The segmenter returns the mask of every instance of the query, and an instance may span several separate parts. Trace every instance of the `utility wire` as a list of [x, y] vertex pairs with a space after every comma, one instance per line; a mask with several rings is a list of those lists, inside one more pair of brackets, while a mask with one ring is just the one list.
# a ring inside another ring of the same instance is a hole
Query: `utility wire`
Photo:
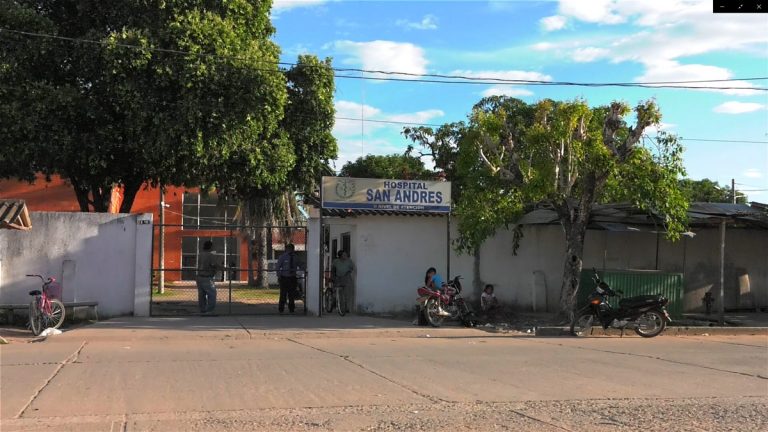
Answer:
[[[417, 82], [422, 83], [493, 85], [503, 84], [520, 85], [599, 87], [624, 87], [657, 88], [736, 90], [768, 91], [767, 87], [743, 87], [694, 86], [685, 84], [750, 81], [768, 80], [768, 77], [755, 77], [723, 79], [675, 81], [639, 82], [609, 82], [597, 83], [562, 81], [531, 80], [437, 74], [423, 74], [404, 72], [361, 69], [357, 68], [343, 68], [329, 67], [335, 72], [357, 72], [370, 74], [387, 75], [386, 77], [376, 76], [364, 76], [335, 74], [336, 78], [382, 81]], [[10, 29], [0, 27], [0, 32], [17, 34], [32, 37], [53, 39], [79, 43], [115, 46], [126, 48], [188, 56], [193, 56], [217, 59], [240, 60], [254, 60], [250, 58], [207, 53], [197, 53], [180, 50], [151, 47], [146, 47], [118, 42], [111, 42], [69, 37]], [[271, 64], [281, 66], [322, 67], [327, 66], [301, 65], [293, 63], [258, 60], [260, 63]], [[263, 69], [265, 71], [275, 73], [285, 73], [281, 70]], [[392, 75], [412, 77], [410, 78], [396, 78]], [[413, 78], [434, 78], [432, 79], [411, 79]]]
[[[421, 126], [437, 128], [444, 126], [446, 124], [426, 123], [391, 120], [384, 120], [365, 118], [359, 118], [339, 116], [334, 116], [335, 120], [384, 124], [412, 126]], [[710, 142], [727, 143], [767, 144], [768, 141], [732, 140], [726, 139], [708, 139], [698, 138], [678, 137], [679, 140], [684, 141]], [[193, 105], [187, 105], [176, 102], [156, 101], [145, 99], [141, 103], [169, 106], [186, 107], [193, 107]], [[19, 91], [30, 91], [24, 88], [4, 85], [0, 84], [0, 88]], [[123, 101], [117, 98], [104, 98], [118, 103]], [[655, 140], [657, 137], [646, 135], [643, 137]], [[308, 118], [312, 118], [312, 116], [306, 115], [299, 115], [299, 117]]]

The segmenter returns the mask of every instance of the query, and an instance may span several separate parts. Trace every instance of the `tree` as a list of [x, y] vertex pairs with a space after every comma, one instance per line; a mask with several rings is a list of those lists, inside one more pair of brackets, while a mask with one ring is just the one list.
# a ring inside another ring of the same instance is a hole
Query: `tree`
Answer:
[[269, 18], [271, 2], [188, 0], [103, 2], [90, 0], [0, 0], [0, 27], [54, 37], [0, 31], [0, 142], [0, 177], [18, 177], [31, 180], [37, 172], [62, 175], [72, 183], [82, 210], [106, 211], [112, 186], [124, 186], [123, 212], [130, 211], [136, 193], [143, 184], [206, 185], [222, 190], [240, 190], [246, 188], [276, 188], [285, 182], [295, 158], [287, 135], [279, 129], [287, 94], [285, 76], [278, 70], [279, 48], [271, 39], [274, 29]]
[[[281, 237], [285, 245], [292, 237], [292, 228], [298, 219], [296, 193], [310, 193], [319, 183], [321, 176], [326, 173], [329, 161], [336, 158], [338, 150], [336, 141], [332, 134], [335, 112], [333, 101], [335, 90], [334, 74], [330, 57], [321, 62], [316, 56], [302, 55], [290, 69], [286, 71], [288, 100], [285, 109], [285, 115], [281, 122], [281, 130], [285, 132], [296, 162], [291, 168], [284, 182], [268, 188], [245, 186], [233, 191], [242, 201], [241, 208], [244, 212], [245, 232], [249, 247], [249, 256], [255, 256], [261, 270], [267, 267], [266, 254], [268, 243], [272, 241], [270, 226], [274, 224], [281, 226]], [[248, 260], [249, 283], [258, 286], [266, 286], [267, 282], [262, 270], [254, 279], [252, 269], [252, 261]], [[250, 251], [255, 242], [256, 249]]]
[[[568, 314], [572, 312], [581, 272], [585, 234], [590, 220], [590, 208], [606, 194], [620, 195], [638, 207], [662, 215], [669, 239], [676, 239], [685, 228], [687, 202], [677, 184], [678, 176], [684, 173], [681, 156], [683, 151], [675, 136], [661, 133], [653, 150], [642, 146], [643, 130], [660, 121], [661, 115], [654, 101], [641, 102], [632, 110], [623, 102], [615, 102], [607, 106], [591, 108], [584, 101], [560, 102], [545, 100], [532, 104], [508, 97], [489, 97], [476, 104], [469, 118], [469, 126], [457, 137], [458, 147], [457, 168], [466, 183], [457, 207], [460, 237], [459, 249], [471, 252], [499, 228], [513, 225], [531, 203], [547, 203], [556, 211], [566, 239], [566, 250], [560, 300], [561, 313]], [[634, 126], [628, 125], [625, 119], [633, 110], [636, 120]]]
[[420, 158], [407, 154], [394, 154], [390, 155], [369, 155], [359, 158], [353, 162], [347, 162], [342, 168], [340, 172], [341, 176], [364, 178], [399, 179], [429, 180], [435, 178], [435, 173], [425, 168]]
[[[721, 186], [716, 182], [705, 178], [701, 180], [683, 179], [680, 180], [680, 186], [687, 199], [691, 202], [732, 203], [732, 190], [725, 186]], [[746, 204], [748, 198], [741, 192], [736, 189], [736, 202], [742, 204]]]

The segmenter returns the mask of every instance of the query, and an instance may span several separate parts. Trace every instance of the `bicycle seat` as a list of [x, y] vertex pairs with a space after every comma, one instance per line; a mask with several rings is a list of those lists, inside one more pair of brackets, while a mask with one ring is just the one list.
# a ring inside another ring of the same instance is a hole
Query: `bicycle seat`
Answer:
[[39, 290], [32, 290], [34, 291], [29, 291], [29, 295], [32, 296], [36, 296], [41, 295], [41, 291]]

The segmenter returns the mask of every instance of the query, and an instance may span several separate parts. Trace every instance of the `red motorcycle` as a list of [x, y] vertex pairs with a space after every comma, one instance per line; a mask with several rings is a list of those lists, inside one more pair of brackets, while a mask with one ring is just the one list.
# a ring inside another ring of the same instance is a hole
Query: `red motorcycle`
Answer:
[[465, 301], [461, 296], [462, 287], [460, 281], [461, 277], [457, 276], [445, 285], [442, 292], [425, 287], [419, 287], [417, 290], [418, 295], [417, 302], [420, 307], [420, 313], [424, 320], [430, 325], [434, 327], [439, 327], [445, 318], [456, 319], [460, 320], [462, 324], [468, 327], [472, 327], [477, 324], [477, 320], [473, 312]]

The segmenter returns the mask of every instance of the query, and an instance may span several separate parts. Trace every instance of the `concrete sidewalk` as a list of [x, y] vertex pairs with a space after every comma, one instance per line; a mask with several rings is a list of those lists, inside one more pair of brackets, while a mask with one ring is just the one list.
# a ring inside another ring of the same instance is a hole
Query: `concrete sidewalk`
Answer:
[[[489, 336], [500, 335], [495, 329], [483, 328], [466, 328], [457, 323], [448, 323], [439, 328], [414, 326], [411, 321], [377, 317], [348, 315], [343, 317], [331, 314], [321, 317], [304, 316], [296, 315], [155, 317], [146, 318], [125, 317], [62, 328], [63, 334], [47, 338], [52, 341], [161, 340], [179, 339], [192, 340], [208, 339], [227, 340], [238, 340], [280, 338], [324, 337], [343, 338], [368, 337], [444, 337]], [[11, 342], [29, 342], [37, 339], [27, 329], [9, 328], [0, 328], [0, 334]]]
[[[230, 316], [152, 317], [148, 318], [124, 317], [86, 324], [81, 324], [63, 328], [64, 334], [47, 338], [51, 341], [160, 340], [236, 340], [309, 337], [316, 338], [331, 337], [335, 338], [390, 337], [439, 337], [552, 336], [569, 336], [567, 327], [538, 326], [530, 329], [489, 326], [466, 328], [455, 322], [447, 322], [440, 328], [414, 326], [410, 320], [353, 315], [341, 317], [333, 313], [320, 317], [293, 315]], [[662, 336], [721, 335], [755, 335], [768, 336], [768, 327], [705, 327], [669, 326]], [[0, 327], [0, 335], [11, 343], [28, 342], [38, 340], [27, 329]], [[618, 330], [595, 328], [592, 336], [618, 336], [622, 333]], [[637, 337], [633, 331], [626, 331], [624, 337]]]

